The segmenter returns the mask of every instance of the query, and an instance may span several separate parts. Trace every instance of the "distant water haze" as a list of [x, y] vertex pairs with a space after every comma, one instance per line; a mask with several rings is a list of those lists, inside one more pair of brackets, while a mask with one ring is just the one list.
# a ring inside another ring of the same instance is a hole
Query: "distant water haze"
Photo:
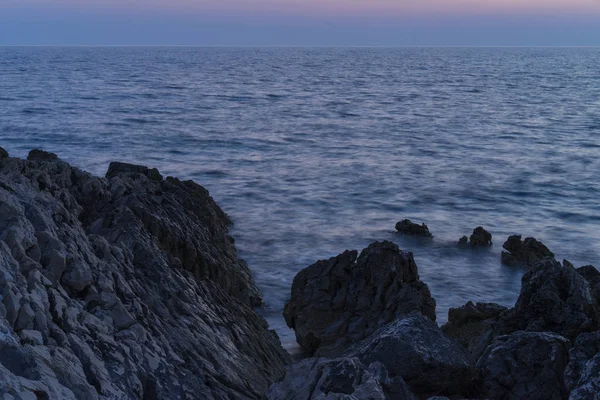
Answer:
[[[41, 147], [86, 170], [103, 176], [110, 161], [118, 160], [157, 167], [164, 173], [203, 184], [235, 222], [233, 232], [241, 257], [246, 259], [266, 299], [266, 316], [289, 348], [294, 340], [280, 316], [296, 272], [320, 259], [332, 257], [348, 249], [361, 249], [374, 240], [392, 240], [405, 250], [414, 252], [421, 276], [438, 302], [438, 319], [443, 323], [449, 310], [470, 300], [514, 304], [524, 269], [504, 266], [500, 262], [501, 245], [510, 234], [534, 236], [577, 266], [600, 263], [600, 74], [600, 49], [452, 49], [430, 48], [398, 49], [228, 48], [5, 48], [0, 51], [0, 146], [23, 158], [31, 148]], [[480, 224], [494, 235], [492, 248], [475, 250], [456, 247], [457, 240]], [[401, 237], [393, 232], [396, 221], [406, 218], [429, 224], [434, 240]]]

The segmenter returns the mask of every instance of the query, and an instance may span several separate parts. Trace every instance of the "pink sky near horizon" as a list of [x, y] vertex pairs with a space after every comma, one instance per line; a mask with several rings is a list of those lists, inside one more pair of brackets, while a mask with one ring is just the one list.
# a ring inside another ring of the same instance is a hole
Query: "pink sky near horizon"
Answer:
[[600, 0], [1, 0], [4, 5], [22, 9], [27, 8], [60, 8], [65, 9], [115, 12], [126, 11], [137, 11], [152, 12], [160, 11], [183, 12], [198, 12], [219, 15], [309, 16], [348, 16], [352, 17], [373, 16], [389, 17], [419, 15], [423, 16], [448, 14], [453, 15], [502, 14], [543, 14], [600, 14]]

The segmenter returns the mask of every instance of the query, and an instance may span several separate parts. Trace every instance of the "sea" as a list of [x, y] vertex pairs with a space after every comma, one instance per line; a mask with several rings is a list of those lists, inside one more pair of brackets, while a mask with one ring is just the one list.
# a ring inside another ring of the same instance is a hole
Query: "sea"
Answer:
[[[390, 240], [414, 254], [421, 279], [428, 284], [437, 302], [438, 323], [446, 322], [448, 309], [472, 300], [514, 305], [525, 268], [501, 265], [502, 243], [512, 234], [535, 237], [575, 265], [600, 264], [600, 48], [394, 48], [174, 47], [0, 47], [0, 144], [14, 156], [25, 157], [32, 147], [55, 152], [63, 159], [94, 174], [103, 175], [112, 160], [158, 167], [163, 174], [192, 179], [205, 187], [234, 221], [232, 231], [240, 256], [247, 261], [264, 296], [265, 308], [261, 311], [289, 350], [294, 348], [294, 334], [285, 325], [281, 313], [296, 272], [320, 259], [330, 258], [348, 249], [362, 249], [373, 241]], [[481, 225], [493, 234], [493, 247], [480, 249], [458, 247], [457, 240]], [[396, 222], [405, 218], [428, 225], [434, 239], [400, 236], [393, 231]]]

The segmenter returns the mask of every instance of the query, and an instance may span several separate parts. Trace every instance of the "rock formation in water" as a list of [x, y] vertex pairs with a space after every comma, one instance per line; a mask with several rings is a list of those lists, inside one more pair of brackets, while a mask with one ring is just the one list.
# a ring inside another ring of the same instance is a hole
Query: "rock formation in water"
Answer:
[[51, 153], [35, 150], [24, 160], [10, 157], [0, 148], [0, 397], [23, 399], [259, 399], [272, 382], [282, 376], [288, 357], [275, 335], [252, 308], [262, 302], [245, 263], [239, 259], [228, 233], [229, 219], [202, 187], [190, 181], [162, 177], [156, 169], [119, 163], [112, 163], [105, 178], [98, 178], [71, 166]]
[[414, 236], [429, 237], [433, 237], [429, 230], [427, 225], [423, 223], [424, 224], [418, 225], [420, 224], [414, 223], [408, 219], [404, 219], [404, 220], [397, 222], [395, 226], [397, 232], [408, 235]]
[[464, 246], [465, 245], [469, 245], [473, 247], [488, 247], [492, 245], [492, 235], [482, 227], [476, 227], [470, 237], [464, 236], [459, 240], [459, 244]]
[[397, 319], [401, 316], [416, 311], [435, 321], [435, 302], [431, 295], [427, 285], [420, 281], [417, 268], [412, 253], [404, 253], [393, 243], [385, 241], [371, 244], [359, 254], [355, 251], [347, 251], [331, 259], [319, 261], [298, 273], [293, 282], [290, 301], [285, 305], [284, 313], [285, 319], [289, 327], [294, 329], [298, 343], [310, 354], [340, 355], [352, 344], [361, 340], [370, 335], [382, 326]]
[[[549, 256], [547, 251], [523, 252], [525, 260], [539, 259], [523, 277], [520, 295], [514, 307], [509, 309], [493, 303], [468, 303], [462, 307], [450, 310], [447, 324], [440, 330], [428, 313], [428, 296], [420, 297], [424, 302], [413, 301], [418, 297], [399, 296], [406, 288], [406, 283], [389, 285], [395, 280], [387, 278], [394, 271], [408, 272], [405, 254], [387, 242], [373, 244], [362, 252], [370, 258], [370, 263], [356, 262], [356, 254], [348, 252], [330, 260], [318, 262], [297, 275], [286, 315], [299, 334], [299, 344], [319, 347], [320, 341], [302, 342], [306, 337], [324, 339], [336, 358], [324, 358], [305, 360], [291, 366], [284, 380], [272, 386], [266, 397], [270, 400], [288, 398], [301, 400], [324, 399], [408, 399], [447, 398], [540, 400], [553, 399], [596, 399], [600, 389], [600, 307], [595, 291], [600, 283], [600, 273], [591, 265], [577, 269], [567, 262], [562, 265]], [[384, 276], [379, 280], [370, 279], [368, 284], [355, 284], [355, 276]], [[346, 313], [345, 304], [356, 304], [357, 299], [364, 299], [358, 313], [353, 305]], [[389, 312], [390, 306], [381, 307], [384, 303], [409, 312]], [[314, 311], [318, 318], [310, 319], [311, 313], [305, 310]], [[303, 381], [310, 387], [310, 391], [304, 390]], [[407, 305], [396, 304], [408, 299]], [[535, 242], [526, 240], [526, 247]], [[363, 310], [373, 304], [368, 313]], [[299, 314], [302, 322], [297, 325]]]
[[508, 251], [503, 251], [501, 255], [502, 262], [507, 265], [515, 266], [520, 265], [528, 267], [532, 267], [538, 262], [546, 258], [554, 258], [554, 254], [542, 243], [534, 238], [530, 237], [522, 240], [520, 235], [514, 235], [509, 237], [503, 245], [503, 248]]

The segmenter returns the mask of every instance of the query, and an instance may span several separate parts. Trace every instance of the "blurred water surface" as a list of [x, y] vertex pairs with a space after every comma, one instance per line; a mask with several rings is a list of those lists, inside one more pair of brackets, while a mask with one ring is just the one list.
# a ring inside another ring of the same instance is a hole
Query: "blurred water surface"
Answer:
[[[600, 49], [538, 48], [141, 48], [0, 48], [0, 144], [13, 155], [24, 156], [33, 147], [42, 147], [95, 174], [103, 174], [112, 159], [158, 167], [163, 173], [195, 180], [206, 187], [236, 223], [233, 231], [241, 256], [247, 260], [268, 304], [264, 314], [289, 348], [294, 340], [282, 321], [281, 310], [289, 294], [292, 279], [300, 268], [348, 249], [361, 249], [374, 240], [388, 239], [413, 252], [423, 280], [428, 283], [438, 303], [438, 321], [445, 321], [448, 308], [473, 300], [512, 304], [518, 295], [523, 269], [500, 265], [500, 247], [509, 234], [534, 235], [559, 255], [578, 265], [600, 262]], [[480, 224], [494, 233], [494, 247], [478, 251], [457, 248], [454, 242]], [[396, 221], [406, 217], [428, 224], [435, 237], [432, 241], [400, 237], [392, 232]]]

